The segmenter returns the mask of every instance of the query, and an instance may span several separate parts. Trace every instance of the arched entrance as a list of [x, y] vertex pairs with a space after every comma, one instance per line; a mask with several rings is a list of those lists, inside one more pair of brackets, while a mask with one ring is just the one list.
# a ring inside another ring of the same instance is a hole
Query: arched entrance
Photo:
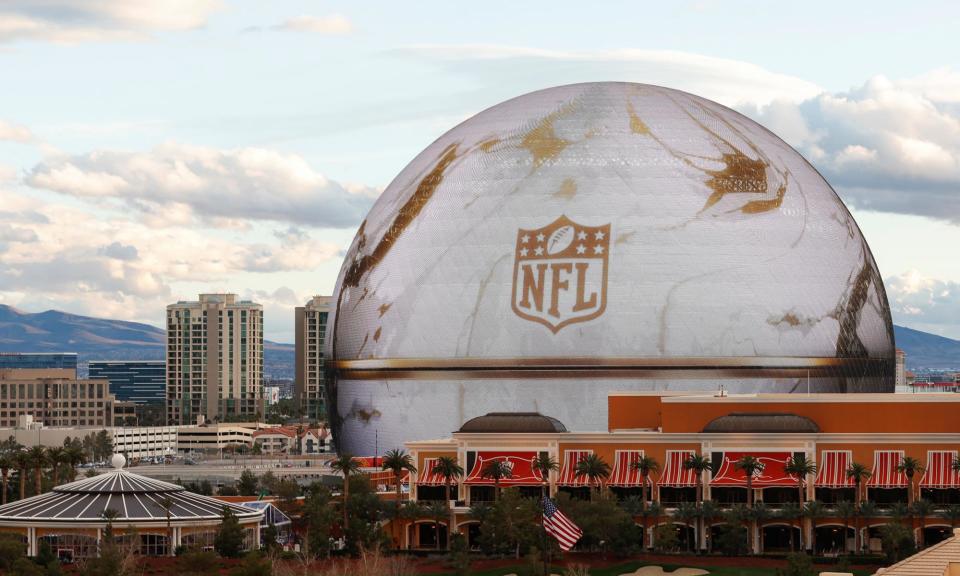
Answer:
[[762, 552], [785, 553], [797, 550], [800, 545], [800, 538], [801, 536], [799, 528], [785, 524], [767, 524], [762, 527]]
[[466, 521], [457, 525], [459, 531], [466, 539], [467, 545], [470, 550], [475, 551], [480, 550], [480, 523], [477, 521]]
[[946, 525], [936, 525], [934, 526], [926, 526], [923, 532], [923, 542], [926, 547], [928, 547], [938, 543], [947, 538], [952, 536], [952, 529]]
[[827, 524], [823, 525], [818, 525], [816, 529], [816, 553], [831, 556], [845, 554], [852, 550], [855, 531], [852, 527], [848, 527], [845, 534], [844, 526], [839, 524]]
[[447, 537], [447, 526], [443, 523], [435, 524], [432, 520], [415, 523], [416, 529], [415, 547], [423, 549], [441, 549], [446, 547]]

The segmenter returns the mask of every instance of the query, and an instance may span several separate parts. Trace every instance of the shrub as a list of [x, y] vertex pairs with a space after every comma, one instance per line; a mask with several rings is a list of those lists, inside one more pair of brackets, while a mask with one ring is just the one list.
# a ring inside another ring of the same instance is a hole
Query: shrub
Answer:
[[806, 553], [792, 553], [787, 556], [787, 564], [785, 568], [777, 569], [777, 576], [812, 576], [815, 574], [811, 558]]

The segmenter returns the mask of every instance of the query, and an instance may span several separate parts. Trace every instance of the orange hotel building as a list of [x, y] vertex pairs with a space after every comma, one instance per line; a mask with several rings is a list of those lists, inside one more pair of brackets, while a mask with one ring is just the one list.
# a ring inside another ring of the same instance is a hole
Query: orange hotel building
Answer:
[[[681, 464], [694, 452], [705, 454], [713, 463], [702, 479], [705, 500], [712, 500], [722, 507], [746, 500], [746, 478], [732, 463], [747, 453], [760, 458], [765, 468], [754, 480], [755, 499], [773, 509], [799, 499], [797, 479], [783, 472], [785, 460], [799, 452], [818, 465], [817, 475], [807, 479], [805, 500], [817, 499], [828, 507], [825, 516], [817, 520], [817, 551], [841, 553], [854, 547], [852, 522], [844, 539], [843, 521], [831, 508], [832, 502], [857, 500], [854, 484], [844, 473], [851, 462], [863, 463], [872, 473], [861, 487], [860, 499], [876, 503], [877, 515], [859, 520], [863, 546], [879, 550], [878, 528], [889, 521], [889, 509], [913, 496], [932, 501], [939, 510], [960, 502], [960, 474], [951, 468], [960, 448], [960, 394], [788, 394], [718, 395], [707, 393], [640, 393], [615, 393], [608, 397], [608, 430], [595, 432], [568, 432], [560, 421], [534, 413], [501, 413], [473, 418], [449, 438], [406, 443], [419, 471], [411, 480], [410, 498], [423, 502], [444, 499], [443, 481], [432, 472], [432, 458], [454, 455], [466, 472], [455, 486], [455, 515], [458, 530], [475, 538], [477, 525], [468, 515], [472, 503], [493, 499], [492, 481], [479, 475], [484, 462], [500, 458], [512, 463], [513, 477], [500, 482], [537, 497], [546, 481], [553, 495], [562, 490], [585, 496], [585, 479], [574, 476], [575, 464], [583, 454], [596, 453], [611, 465], [612, 473], [605, 486], [618, 498], [640, 494], [640, 477], [629, 464], [642, 455], [652, 456], [660, 465], [650, 497], [660, 503], [665, 512], [656, 522], [649, 520], [648, 545], [655, 525], [673, 521], [669, 516], [680, 501], [695, 501], [697, 478]], [[789, 546], [790, 532], [799, 530], [782, 519], [771, 518], [756, 527], [768, 552]], [[402, 544], [409, 548], [434, 547], [437, 536], [430, 520], [407, 523]], [[950, 534], [950, 523], [935, 514], [923, 520], [923, 537], [928, 545]], [[557, 460], [561, 468], [544, 480], [531, 466], [531, 459], [545, 451]], [[916, 457], [926, 468], [910, 480], [896, 468], [903, 456]], [[706, 547], [713, 528], [706, 526], [699, 542]], [[693, 538], [692, 528], [678, 526], [681, 538]], [[811, 523], [805, 520], [803, 542], [810, 543]], [[921, 520], [913, 519], [916, 532], [921, 532]], [[441, 525], [439, 537], [443, 542], [447, 528]], [[761, 538], [754, 537], [750, 540], [759, 547]]]

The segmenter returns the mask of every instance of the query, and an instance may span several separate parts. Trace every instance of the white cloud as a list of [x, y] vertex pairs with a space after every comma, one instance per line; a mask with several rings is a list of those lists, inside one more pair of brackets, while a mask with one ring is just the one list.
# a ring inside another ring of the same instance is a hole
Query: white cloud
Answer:
[[314, 33], [328, 35], [339, 35], [348, 34], [353, 31], [353, 26], [350, 20], [344, 16], [339, 14], [333, 14], [325, 16], [317, 16], [303, 15], [286, 20], [272, 29], [279, 30]]
[[960, 110], [952, 103], [960, 101], [960, 76], [946, 69], [912, 79], [895, 81], [879, 76], [871, 79], [862, 86], [846, 93], [824, 93], [801, 102], [775, 102], [766, 106], [747, 108], [747, 112], [780, 135], [811, 159], [850, 204], [859, 209], [921, 215], [960, 223]]
[[345, 186], [326, 178], [314, 169], [300, 156], [259, 148], [224, 150], [168, 142], [146, 153], [99, 151], [72, 157], [55, 157], [33, 167], [25, 181], [29, 186], [77, 197], [95, 197], [112, 199], [141, 214], [147, 222], [156, 225], [185, 225], [195, 218], [205, 219], [206, 223], [227, 227], [242, 225], [242, 221], [279, 221], [314, 227], [352, 227], [360, 222], [379, 191], [368, 187]]
[[[25, 127], [17, 125], [1, 120], [0, 121], [0, 141], [10, 141], [22, 143], [28, 143], [33, 140], [33, 136], [30, 130]], [[0, 17], [0, 34], [2, 34], [2, 17]]]
[[151, 228], [128, 218], [103, 217], [96, 206], [82, 203], [77, 207], [37, 200], [17, 192], [4, 192], [4, 209], [0, 214], [0, 301], [32, 308], [45, 303], [74, 312], [136, 320], [162, 315], [163, 306], [183, 294], [184, 290], [195, 291], [214, 286], [231, 286], [237, 291], [237, 278], [242, 275], [311, 271], [338, 255], [341, 247], [333, 243], [318, 241], [305, 231], [295, 228], [277, 228], [272, 235], [262, 233], [271, 229], [269, 225], [260, 224], [251, 236], [266, 240], [250, 240], [248, 234], [219, 233], [194, 227]]
[[916, 270], [912, 270], [899, 275], [886, 278], [885, 284], [891, 309], [895, 323], [900, 323], [943, 334], [953, 332], [960, 323], [960, 282], [926, 277]]
[[37, 40], [68, 44], [109, 41], [132, 41], [146, 39], [153, 32], [187, 30], [204, 26], [211, 15], [223, 7], [221, 0], [6, 0], [0, 4], [0, 42], [23, 40]]
[[[526, 86], [531, 88], [567, 83], [600, 80], [620, 80], [668, 86], [684, 90], [730, 105], [749, 103], [765, 105], [776, 100], [798, 101], [813, 97], [823, 91], [815, 84], [789, 75], [776, 73], [750, 63], [678, 51], [626, 49], [589, 51], [563, 51], [504, 45], [470, 44], [451, 45], [419, 44], [398, 49], [396, 53], [436, 62], [448, 67], [451, 74], [476, 76], [486, 86], [507, 86], [516, 91]], [[517, 70], [528, 70], [529, 74], [518, 74]]]

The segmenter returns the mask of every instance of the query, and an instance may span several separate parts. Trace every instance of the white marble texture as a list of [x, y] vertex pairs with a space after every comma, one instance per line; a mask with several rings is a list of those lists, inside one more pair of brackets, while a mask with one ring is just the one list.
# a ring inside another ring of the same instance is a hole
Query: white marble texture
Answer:
[[[889, 310], [877, 267], [852, 217], [826, 181], [797, 152], [761, 126], [731, 110], [692, 95], [663, 88], [625, 83], [600, 83], [558, 87], [522, 96], [481, 112], [440, 137], [401, 172], [377, 201], [349, 250], [334, 295], [338, 302], [327, 352], [332, 359], [485, 359], [599, 357], [641, 358], [736, 357], [863, 357], [892, 359], [893, 339]], [[611, 225], [606, 309], [599, 317], [552, 332], [546, 326], [518, 317], [511, 307], [517, 230], [541, 228], [562, 215], [587, 226]], [[414, 400], [436, 414], [452, 410], [436, 381], [426, 389], [409, 381], [341, 382], [332, 390], [340, 417], [355, 421], [340, 437], [346, 444], [376, 423], [355, 420], [350, 411], [359, 396], [370, 395], [369, 408], [384, 414]], [[504, 410], [524, 408], [511, 393], [520, 383], [473, 381], [468, 386], [500, 390], [485, 406]], [[592, 389], [648, 389], [665, 385], [642, 380], [623, 380]], [[451, 432], [446, 424], [402, 439], [439, 436]], [[858, 384], [858, 389], [886, 390], [885, 377]], [[571, 429], [597, 421], [569, 422], [554, 412]], [[767, 390], [764, 382], [751, 382], [744, 389]], [[539, 379], [543, 396], [552, 385]], [[483, 412], [467, 408], [463, 419]], [[445, 382], [455, 388], [466, 383]]]

